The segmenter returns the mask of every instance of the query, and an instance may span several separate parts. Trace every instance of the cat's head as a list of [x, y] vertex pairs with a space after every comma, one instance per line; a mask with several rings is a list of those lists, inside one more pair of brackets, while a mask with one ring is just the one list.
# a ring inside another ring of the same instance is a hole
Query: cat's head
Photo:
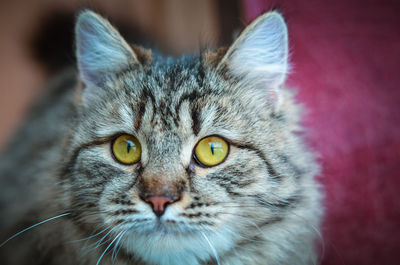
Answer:
[[256, 240], [257, 229], [281, 220], [284, 207], [296, 198], [294, 174], [284, 162], [293, 140], [281, 107], [281, 88], [288, 70], [288, 40], [285, 22], [279, 13], [271, 12], [259, 17], [244, 31], [229, 49], [221, 49], [215, 52], [206, 52], [197, 57], [185, 57], [175, 60], [161, 58], [142, 48], [128, 45], [115, 29], [105, 20], [92, 12], [86, 11], [79, 15], [76, 27], [76, 45], [79, 75], [82, 84], [78, 99], [78, 118], [66, 152], [69, 201], [77, 221], [81, 226], [101, 231], [128, 253], [154, 263], [179, 258], [189, 264], [215, 256], [216, 248], [220, 254], [243, 240]]

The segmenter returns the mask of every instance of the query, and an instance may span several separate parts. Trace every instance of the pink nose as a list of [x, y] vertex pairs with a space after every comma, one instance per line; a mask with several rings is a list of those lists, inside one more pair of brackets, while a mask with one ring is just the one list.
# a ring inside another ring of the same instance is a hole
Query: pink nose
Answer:
[[172, 199], [166, 196], [149, 196], [144, 200], [152, 206], [153, 212], [157, 215], [155, 216], [161, 217], [165, 211], [166, 207], [170, 204], [174, 202]]

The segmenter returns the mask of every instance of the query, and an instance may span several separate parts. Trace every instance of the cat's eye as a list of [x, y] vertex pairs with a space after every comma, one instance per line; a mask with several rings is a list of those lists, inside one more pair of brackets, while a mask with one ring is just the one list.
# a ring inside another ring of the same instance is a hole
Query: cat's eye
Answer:
[[218, 136], [208, 136], [199, 141], [196, 146], [194, 150], [194, 158], [200, 165], [209, 167], [218, 165], [224, 161], [227, 156], [229, 152], [229, 144], [222, 138]]
[[113, 155], [118, 162], [128, 165], [136, 163], [140, 160], [141, 156], [141, 147], [140, 143], [136, 137], [129, 135], [125, 134], [116, 138], [112, 143], [112, 151]]

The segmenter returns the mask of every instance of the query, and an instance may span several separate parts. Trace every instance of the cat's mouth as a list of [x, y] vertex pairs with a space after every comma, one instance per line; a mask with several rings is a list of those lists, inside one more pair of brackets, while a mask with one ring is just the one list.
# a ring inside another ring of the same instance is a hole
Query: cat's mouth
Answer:
[[189, 223], [168, 218], [164, 219], [156, 218], [154, 219], [145, 219], [126, 225], [129, 227], [127, 228], [131, 233], [140, 234], [152, 234], [173, 235], [186, 235], [195, 233], [199, 232], [199, 228]]

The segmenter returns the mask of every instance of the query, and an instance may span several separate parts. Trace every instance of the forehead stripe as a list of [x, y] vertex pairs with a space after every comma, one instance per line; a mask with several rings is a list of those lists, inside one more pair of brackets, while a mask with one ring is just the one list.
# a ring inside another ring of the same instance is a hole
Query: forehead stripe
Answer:
[[191, 109], [192, 127], [193, 133], [197, 136], [199, 134], [200, 130], [200, 121], [199, 116], [200, 114], [198, 109], [197, 106], [193, 106]]
[[142, 121], [143, 116], [144, 116], [146, 109], [146, 102], [145, 100], [141, 100], [139, 104], [137, 113], [136, 118], [134, 123], [134, 127], [138, 130], [140, 128]]

